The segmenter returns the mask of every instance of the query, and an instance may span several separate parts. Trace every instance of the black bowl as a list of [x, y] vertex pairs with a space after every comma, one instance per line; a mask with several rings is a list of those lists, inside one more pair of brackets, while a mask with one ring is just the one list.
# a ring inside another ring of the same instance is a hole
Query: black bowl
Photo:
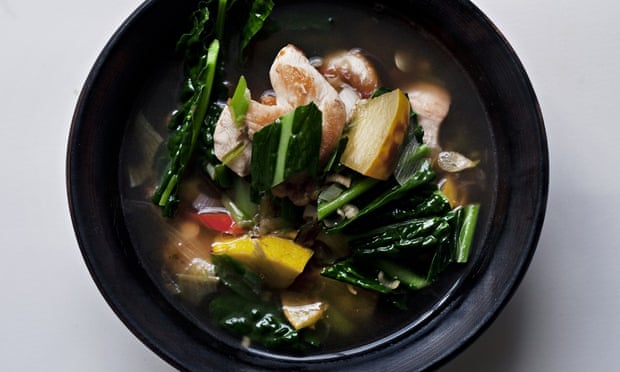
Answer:
[[175, 367], [191, 370], [220, 369], [376, 369], [380, 368], [414, 370], [438, 367], [469, 345], [495, 318], [511, 297], [521, 280], [533, 256], [543, 221], [548, 189], [548, 158], [546, 137], [539, 107], [527, 75], [513, 50], [492, 23], [476, 7], [466, 0], [448, 0], [437, 2], [410, 0], [338, 2], [343, 6], [364, 7], [405, 21], [433, 38], [459, 62], [481, 97], [493, 143], [492, 157], [497, 173], [494, 177], [490, 211], [478, 235], [477, 254], [460, 275], [456, 283], [426, 316], [387, 341], [375, 343], [358, 352], [347, 352], [327, 358], [280, 358], [247, 351], [222, 342], [203, 330], [169, 301], [145, 268], [131, 241], [122, 207], [119, 173], [119, 154], [126, 126], [133, 116], [135, 101], [148, 83], [157, 78], [162, 66], [180, 65], [173, 48], [179, 35], [187, 29], [189, 16], [199, 1], [180, 1], [151, 0], [146, 2], [128, 18], [109, 42], [96, 62], [84, 86], [74, 115], [67, 156], [67, 177], [69, 201], [76, 235], [86, 263], [99, 289], [109, 304], [131, 331], [155, 352]]

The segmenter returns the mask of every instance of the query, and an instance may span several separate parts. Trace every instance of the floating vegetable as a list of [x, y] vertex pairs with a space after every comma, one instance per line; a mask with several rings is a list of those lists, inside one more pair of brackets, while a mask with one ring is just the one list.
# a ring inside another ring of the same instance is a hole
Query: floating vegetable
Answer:
[[317, 321], [321, 319], [324, 313], [327, 308], [327, 304], [308, 295], [298, 292], [286, 291], [281, 294], [282, 309], [286, 317], [293, 327], [297, 330], [308, 327], [313, 326]]
[[443, 170], [447, 172], [453, 173], [462, 171], [477, 166], [479, 161], [473, 161], [461, 154], [457, 152], [453, 151], [443, 151], [438, 154], [437, 161], [438, 166]]
[[246, 232], [246, 230], [236, 224], [236, 223], [225, 208], [220, 209], [196, 214], [196, 218], [205, 226], [215, 231], [236, 235], [242, 234]]
[[294, 176], [303, 175], [313, 177], [318, 173], [318, 161], [321, 142], [321, 113], [313, 102], [305, 106], [301, 106], [272, 124], [265, 127], [253, 135], [252, 161], [250, 171], [252, 179], [252, 187], [255, 192], [262, 193]]
[[409, 101], [402, 91], [397, 89], [391, 92], [383, 94], [359, 105], [353, 116], [347, 144], [341, 159], [344, 165], [366, 176], [385, 181], [391, 175], [401, 147], [409, 122]]
[[287, 288], [303, 270], [314, 252], [310, 249], [303, 247], [288, 239], [270, 235], [257, 238], [247, 236], [239, 238], [221, 240], [212, 245], [213, 254], [218, 255], [224, 254], [229, 256], [251, 270], [261, 275], [268, 286], [272, 288]]

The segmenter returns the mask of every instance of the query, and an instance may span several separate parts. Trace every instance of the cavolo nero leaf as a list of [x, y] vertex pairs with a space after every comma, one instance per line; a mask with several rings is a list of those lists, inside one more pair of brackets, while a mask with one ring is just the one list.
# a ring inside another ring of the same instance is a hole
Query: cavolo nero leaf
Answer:
[[[200, 139], [204, 121], [211, 102], [211, 98], [220, 50], [220, 41], [216, 38], [207, 43], [211, 30], [209, 2], [205, 2], [193, 14], [193, 24], [190, 32], [182, 35], [177, 44], [177, 49], [184, 54], [184, 62], [186, 73], [186, 78], [182, 93], [183, 104], [180, 109], [175, 112], [168, 126], [170, 133], [167, 144], [169, 156], [169, 162], [152, 197], [152, 201], [161, 208], [164, 216], [172, 217], [179, 202], [178, 192], [187, 167], [191, 162]], [[222, 11], [216, 15], [216, 22], [222, 22], [225, 15]]]
[[300, 342], [300, 335], [286, 320], [283, 313], [276, 304], [259, 300], [249, 301], [233, 292], [225, 292], [214, 298], [209, 305], [209, 315], [218, 325], [240, 336], [246, 336], [252, 341], [270, 347], [294, 346]]
[[[361, 208], [360, 208], [358, 213], [352, 218], [346, 219], [333, 227], [326, 229], [328, 233], [331, 233], [341, 231], [350, 224], [362, 217], [393, 201], [401, 198], [414, 189], [421, 186], [427, 185], [435, 179], [436, 174], [433, 170], [429, 159], [425, 159], [419, 166], [418, 170], [402, 185], [397, 184], [392, 187]], [[327, 207], [319, 205], [319, 214], [321, 209]]]
[[305, 174], [313, 178], [317, 174], [322, 131], [321, 112], [313, 102], [305, 106], [301, 106], [279, 119], [274, 123], [266, 126], [254, 134], [252, 150], [252, 160], [250, 168], [252, 183], [252, 190], [256, 193], [260, 194], [289, 179], [300, 174]]
[[322, 337], [320, 330], [316, 331], [308, 329], [296, 330], [287, 320], [279, 304], [277, 295], [265, 296], [261, 278], [255, 273], [246, 268], [227, 255], [212, 255], [213, 262], [216, 266], [216, 272], [223, 287], [212, 299], [208, 304], [209, 317], [217, 325], [237, 335], [247, 337], [254, 343], [273, 348], [283, 347], [296, 349], [302, 351], [321, 343]]
[[196, 89], [190, 100], [191, 104], [183, 107], [189, 107], [186, 112], [177, 113], [180, 123], [175, 120], [171, 121], [175, 126], [172, 131], [169, 141], [167, 145], [170, 157], [169, 163], [152, 198], [153, 202], [162, 208], [164, 216], [172, 216], [179, 202], [178, 193], [180, 182], [191, 160], [200, 136], [201, 129], [208, 107], [219, 51], [219, 43], [216, 38], [209, 46], [208, 53], [204, 60], [205, 64], [201, 74], [202, 82], [200, 87]]
[[252, 39], [262, 29], [265, 22], [273, 10], [274, 4], [273, 0], [254, 0], [249, 13], [249, 17], [242, 30], [241, 49], [241, 55], [242, 55]]
[[384, 286], [378, 279], [376, 270], [367, 271], [369, 270], [357, 264], [357, 259], [349, 258], [335, 263], [322, 269], [321, 275], [333, 279], [369, 290], [384, 294], [392, 292], [393, 289]]
[[[380, 293], [393, 293], [397, 291], [402, 293], [403, 285], [410, 290], [418, 290], [433, 282], [452, 262], [463, 263], [467, 262], [477, 221], [479, 208], [479, 204], [469, 204], [464, 206], [460, 206], [440, 215], [414, 219], [384, 226], [353, 237], [348, 241], [354, 253], [348, 258], [323, 269], [321, 275]], [[421, 275], [407, 267], [404, 263], [429, 259], [429, 254], [433, 254], [426, 268], [420, 271], [426, 273]], [[395, 288], [386, 286], [377, 276], [380, 271], [390, 280], [400, 280], [400, 285]]]
[[[152, 201], [161, 208], [164, 216], [172, 217], [180, 201], [178, 194], [180, 185], [188, 167], [198, 153], [201, 153], [201, 161], [205, 170], [218, 185], [225, 186], [230, 184], [225, 166], [218, 161], [213, 152], [213, 132], [215, 128], [215, 121], [221, 110], [214, 100], [225, 98], [226, 90], [221, 81], [222, 61], [220, 54], [220, 45], [224, 37], [224, 23], [227, 15], [237, 0], [218, 0], [215, 5], [217, 9], [214, 23], [211, 18], [213, 1], [201, 1], [198, 8], [192, 15], [192, 25], [189, 31], [181, 36], [177, 44], [177, 50], [184, 58], [185, 78], [181, 94], [182, 105], [173, 115], [168, 126], [170, 134], [166, 144], [169, 156], [169, 162], [156, 188]], [[248, 16], [245, 27], [250, 27], [251, 32], [246, 32], [243, 40], [244, 48], [260, 29], [273, 9], [272, 0], [253, 0], [247, 10]]]

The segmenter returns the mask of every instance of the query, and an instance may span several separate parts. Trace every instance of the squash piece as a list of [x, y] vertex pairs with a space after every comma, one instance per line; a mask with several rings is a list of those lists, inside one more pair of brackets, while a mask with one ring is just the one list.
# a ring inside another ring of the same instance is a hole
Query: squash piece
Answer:
[[327, 304], [308, 295], [296, 292], [286, 291], [281, 294], [282, 309], [286, 317], [292, 326], [297, 330], [304, 328], [313, 326], [316, 322], [322, 318], [324, 313], [327, 308]]
[[379, 96], [359, 105], [353, 116], [347, 144], [340, 161], [346, 166], [366, 176], [381, 180], [386, 180], [392, 174], [409, 122], [410, 103], [402, 91], [398, 89]]
[[306, 264], [313, 254], [313, 250], [300, 246], [291, 240], [275, 236], [266, 236], [255, 238], [245, 236], [240, 238], [222, 240], [212, 244], [213, 254], [225, 254], [259, 275], [264, 279], [266, 285], [272, 288], [281, 289], [290, 286], [295, 279], [304, 269]]
[[464, 196], [462, 192], [460, 192], [457, 184], [457, 180], [452, 176], [448, 176], [442, 184], [441, 183], [440, 189], [448, 199], [451, 207], [454, 208], [460, 205], [464, 205], [467, 201]]

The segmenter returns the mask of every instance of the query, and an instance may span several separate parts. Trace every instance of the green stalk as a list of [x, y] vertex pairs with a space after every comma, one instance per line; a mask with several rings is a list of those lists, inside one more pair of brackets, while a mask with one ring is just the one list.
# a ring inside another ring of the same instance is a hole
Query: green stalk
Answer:
[[243, 75], [239, 79], [237, 86], [230, 101], [229, 107], [231, 112], [231, 116], [236, 127], [239, 128], [243, 125], [248, 108], [250, 103], [251, 97], [250, 91], [247, 88], [247, 84], [246, 80]]
[[414, 290], [418, 290], [424, 288], [430, 284], [426, 279], [416, 274], [410, 270], [391, 261], [381, 260], [377, 262], [377, 266], [386, 274], [392, 278], [399, 280], [401, 283]]
[[163, 192], [159, 200], [158, 205], [162, 207], [166, 205], [169, 198], [173, 191], [177, 185], [178, 180], [178, 176], [176, 174], [172, 175], [171, 175], [169, 180], [165, 189], [163, 189]]
[[456, 245], [455, 260], [459, 263], [464, 263], [468, 261], [469, 256], [477, 222], [479, 211], [479, 204], [471, 204], [463, 207], [463, 221], [460, 227], [458, 238]]
[[247, 146], [247, 143], [245, 143], [241, 142], [223, 156], [221, 161], [223, 165], [227, 165], [234, 161], [237, 157], [241, 155]]
[[344, 191], [335, 199], [329, 202], [320, 203], [318, 206], [317, 211], [318, 220], [321, 220], [335, 212], [339, 208], [350, 202], [370, 189], [379, 182], [378, 180], [370, 178], [364, 178], [363, 180], [355, 184], [349, 189]]
[[199, 119], [198, 124], [201, 125], [204, 119], [209, 104], [215, 76], [217, 60], [219, 56], [220, 47], [220, 43], [218, 39], [214, 39], [208, 47], [207, 62], [206, 61], [207, 68], [205, 80], [205, 88], [204, 96], [201, 100], [198, 113]]
[[215, 37], [218, 39], [222, 39], [224, 28], [224, 23], [226, 10], [226, 6], [227, 0], [219, 0], [218, 2], [218, 6], [216, 22], [215, 27]]
[[277, 151], [277, 157], [275, 170], [273, 178], [273, 185], [277, 185], [285, 181], [285, 166], [287, 160], [289, 144], [292, 134], [292, 128], [296, 111], [291, 113], [286, 115], [281, 118], [281, 127], [278, 150]]
[[209, 103], [216, 69], [216, 65], [219, 52], [219, 42], [216, 38], [211, 44], [208, 49], [208, 53], [205, 66], [205, 75], [204, 79], [205, 85], [194, 97], [194, 108], [188, 112], [179, 130], [183, 132], [181, 141], [172, 156], [163, 178], [153, 198], [157, 205], [163, 208], [163, 212], [165, 216], [172, 216], [178, 199], [177, 195], [179, 187], [180, 180], [184, 173], [187, 165], [189, 164], [198, 140], [201, 128]]
[[[370, 213], [392, 201], [400, 198], [407, 193], [419, 186], [430, 183], [435, 177], [435, 173], [431, 168], [430, 160], [424, 159], [420, 164], [417, 172], [413, 174], [409, 180], [401, 186], [397, 184], [380, 195], [368, 204], [359, 210], [359, 213], [351, 219], [347, 219], [335, 226], [326, 230], [330, 233], [340, 231], [354, 221], [363, 216]], [[330, 207], [322, 213], [324, 218], [341, 206], [347, 203], [348, 200], [338, 206], [336, 203], [337, 199], [322, 208]], [[322, 207], [319, 203], [319, 220], [321, 220], [321, 211]], [[379, 181], [370, 179], [375, 182], [369, 188]], [[344, 196], [340, 197], [346, 197], [346, 191]]]

